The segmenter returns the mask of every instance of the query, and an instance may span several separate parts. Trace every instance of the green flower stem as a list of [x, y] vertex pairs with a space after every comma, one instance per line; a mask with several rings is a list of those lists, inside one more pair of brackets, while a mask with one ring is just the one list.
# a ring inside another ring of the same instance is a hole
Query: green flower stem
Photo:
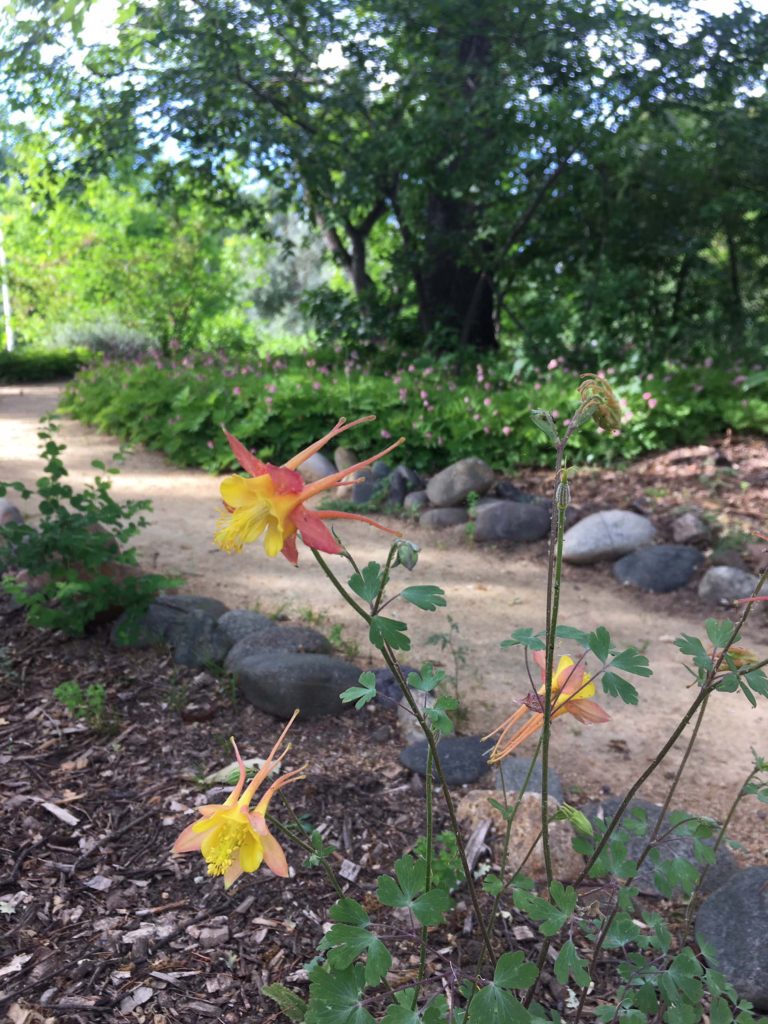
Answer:
[[[311, 845], [302, 840], [294, 831], [288, 828], [270, 814], [267, 814], [266, 819], [270, 825], [276, 828], [311, 856], [318, 856], [316, 852]], [[340, 899], [344, 896], [343, 890], [327, 858], [321, 857], [321, 863], [330, 883]], [[284, 806], [292, 818], [299, 832], [303, 831], [301, 824], [292, 807], [283, 793], [278, 793]]]
[[[416, 719], [424, 735], [432, 757], [451, 823], [451, 828], [457, 840], [457, 847], [461, 859], [471, 901], [480, 927], [484, 944], [491, 962], [495, 966], [496, 960], [491, 941], [481, 914], [477, 892], [467, 859], [465, 847], [452, 796], [445, 778], [434, 735], [425, 717], [415, 701], [397, 660], [390, 646], [385, 644], [380, 649], [385, 662], [398, 683], [411, 712]], [[314, 557], [327, 577], [346, 602], [357, 611], [366, 622], [370, 623], [371, 617], [345, 590], [319, 552], [312, 548]]]
[[[428, 750], [426, 764], [425, 789], [426, 821], [426, 833], [427, 849], [425, 863], [425, 891], [429, 891], [432, 883], [433, 849], [434, 834], [433, 821], [433, 782], [432, 778], [433, 762], [431, 750]], [[428, 934], [428, 927], [424, 924], [421, 929], [421, 939], [419, 969], [417, 979], [417, 985], [422, 983], [425, 978]], [[415, 991], [411, 1010], [416, 1011], [418, 997], [418, 991]]]
[[552, 717], [552, 689], [554, 665], [554, 653], [559, 606], [562, 569], [562, 554], [567, 498], [561, 498], [561, 491], [567, 492], [566, 474], [563, 468], [564, 441], [557, 446], [555, 473], [555, 497], [554, 506], [557, 514], [552, 516], [552, 529], [548, 564], [545, 669], [545, 686], [541, 751], [542, 761], [541, 812], [543, 851], [548, 890], [553, 880], [553, 874], [549, 841], [548, 795], [549, 747]]
[[[700, 705], [699, 712], [690, 738], [678, 769], [670, 786], [656, 822], [646, 843], [638, 858], [634, 873], [624, 881], [622, 888], [626, 889], [637, 876], [648, 855], [655, 845], [665, 817], [686, 765], [692, 753], [706, 710], [710, 691], [708, 691]], [[590, 978], [592, 978], [599, 956], [619, 909], [619, 896], [617, 895], [613, 908], [603, 924], [592, 953], [589, 969]], [[581, 988], [579, 1002], [573, 1024], [579, 1024], [590, 987], [589, 983]]]
[[[660, 751], [627, 792], [602, 837], [575, 883], [576, 887], [583, 882], [596, 862], [619, 823], [631, 800], [646, 781], [658, 768], [684, 731], [710, 693], [717, 685], [716, 675], [728, 651], [735, 641], [750, 615], [754, 605], [746, 604], [739, 621], [735, 625], [730, 637], [711, 667], [701, 689], [689, 708]], [[768, 578], [768, 568], [761, 575], [755, 588], [753, 597], [758, 594]]]

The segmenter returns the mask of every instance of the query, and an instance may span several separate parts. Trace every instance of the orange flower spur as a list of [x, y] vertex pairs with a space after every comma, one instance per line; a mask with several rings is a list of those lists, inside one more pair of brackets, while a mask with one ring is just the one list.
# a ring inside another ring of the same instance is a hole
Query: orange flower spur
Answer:
[[342, 417], [328, 434], [312, 444], [281, 466], [266, 464], [250, 453], [244, 445], [225, 430], [228, 441], [237, 460], [250, 477], [232, 475], [222, 480], [221, 493], [225, 508], [218, 524], [215, 541], [224, 551], [235, 552], [264, 535], [264, 548], [269, 557], [282, 553], [294, 566], [298, 561], [296, 539], [299, 534], [306, 546], [330, 554], [340, 554], [342, 549], [323, 520], [342, 519], [358, 520], [398, 536], [397, 532], [359, 514], [337, 511], [313, 511], [304, 506], [308, 500], [324, 491], [352, 482], [348, 477], [383, 457], [403, 443], [403, 437], [374, 456], [337, 473], [331, 474], [306, 486], [297, 468], [333, 439], [351, 428], [376, 418], [369, 415], [348, 424]]
[[263, 861], [276, 875], [287, 877], [289, 872], [285, 854], [279, 843], [270, 833], [265, 820], [271, 798], [284, 786], [304, 777], [302, 768], [286, 773], [271, 784], [252, 811], [249, 805], [276, 762], [284, 758], [289, 748], [279, 749], [299, 712], [296, 710], [264, 763], [245, 789], [246, 769], [234, 740], [232, 740], [240, 772], [238, 783], [223, 804], [205, 805], [197, 809], [202, 818], [186, 828], [178, 837], [172, 848], [174, 854], [200, 851], [208, 866], [208, 875], [223, 876], [225, 888], [229, 888], [243, 872], [255, 872]]
[[[551, 720], [567, 713], [573, 714], [583, 724], [597, 724], [607, 722], [610, 717], [602, 707], [590, 698], [595, 695], [595, 687], [582, 665], [576, 665], [571, 657], [562, 656], [553, 675], [551, 695]], [[529, 694], [524, 700], [522, 706], [484, 739], [499, 735], [489, 759], [490, 764], [499, 762], [523, 742], [544, 726], [544, 707], [542, 697], [546, 691], [543, 684], [536, 693]], [[541, 670], [542, 682], [545, 676], [545, 653], [537, 650], [534, 654], [534, 660]], [[512, 730], [527, 712], [531, 716], [516, 732]]]

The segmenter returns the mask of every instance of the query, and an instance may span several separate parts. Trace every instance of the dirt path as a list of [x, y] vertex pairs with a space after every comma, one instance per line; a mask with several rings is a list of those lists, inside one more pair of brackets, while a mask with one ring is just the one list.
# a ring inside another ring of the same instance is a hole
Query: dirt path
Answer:
[[[681, 632], [703, 635], [704, 608], [698, 615], [691, 599], [662, 599], [631, 593], [603, 576], [596, 582], [578, 573], [564, 582], [560, 620], [589, 630], [604, 622], [618, 644], [640, 646], [649, 656], [656, 676], [640, 681], [641, 707], [628, 708], [616, 700], [602, 699], [613, 717], [606, 726], [581, 727], [567, 715], [558, 725], [553, 757], [555, 766], [571, 790], [620, 792], [650, 759], [691, 699], [688, 678], [672, 640]], [[158, 454], [140, 450], [131, 455], [113, 487], [116, 498], [150, 498], [154, 506], [150, 524], [137, 545], [143, 565], [187, 577], [187, 590], [220, 598], [232, 607], [256, 607], [297, 618], [309, 610], [343, 626], [345, 638], [356, 640], [364, 658], [370, 650], [364, 630], [337, 598], [311, 557], [302, 551], [298, 570], [293, 569], [281, 558], [269, 559], [255, 546], [238, 556], [226, 556], [213, 545], [212, 536], [218, 509], [217, 481], [203, 472], [177, 469]], [[461, 676], [462, 694], [469, 711], [468, 729], [486, 731], [510, 712], [509, 698], [526, 690], [520, 652], [500, 650], [499, 644], [515, 627], [543, 625], [545, 567], [541, 561], [527, 560], [523, 549], [506, 550], [471, 546], [464, 538], [408, 526], [406, 535], [421, 545], [423, 553], [413, 581], [444, 586], [449, 608], [430, 614], [413, 610], [409, 617], [414, 648], [412, 663], [440, 659], [437, 648], [425, 645], [430, 634], [448, 630], [447, 612], [460, 627], [460, 643], [467, 648], [467, 665]], [[679, 804], [697, 812], [721, 813], [749, 769], [751, 746], [764, 755], [768, 718], [764, 703], [755, 711], [738, 695], [722, 695], [717, 697], [701, 732], [695, 766], [682, 781]], [[34, 482], [40, 467], [35, 430], [38, 418], [55, 407], [59, 390], [53, 385], [0, 388], [0, 479]], [[118, 444], [75, 421], [63, 421], [61, 435], [68, 448], [64, 458], [75, 487], [91, 476], [91, 459], [108, 460]], [[377, 531], [357, 524], [344, 524], [343, 537], [360, 562], [383, 558], [387, 543]], [[754, 803], [746, 809], [738, 830], [765, 846], [765, 823]], [[643, 795], [657, 799], [681, 758], [680, 748], [672, 752], [658, 781], [650, 783]], [[764, 624], [757, 624], [744, 639], [764, 651], [768, 637]]]

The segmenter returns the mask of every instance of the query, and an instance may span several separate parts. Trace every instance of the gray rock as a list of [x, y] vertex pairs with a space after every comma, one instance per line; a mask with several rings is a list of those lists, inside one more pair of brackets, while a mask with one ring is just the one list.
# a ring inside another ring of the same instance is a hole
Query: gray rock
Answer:
[[[450, 785], [461, 785], [474, 783], [489, 771], [486, 755], [488, 743], [475, 735], [465, 737], [444, 737], [439, 742], [438, 751], [446, 782]], [[400, 762], [406, 767], [422, 776], [426, 776], [427, 746], [427, 739], [420, 739], [412, 743], [400, 753]]]
[[316, 452], [297, 469], [305, 483], [313, 483], [330, 475], [337, 472], [336, 466], [325, 455], [320, 452]]
[[343, 471], [348, 469], [360, 461], [355, 452], [351, 449], [344, 446], [338, 446], [335, 450], [333, 460], [338, 471]]
[[12, 524], [23, 524], [24, 520], [23, 516], [19, 509], [11, 502], [4, 497], [0, 499], [0, 528]]
[[416, 490], [408, 493], [403, 500], [403, 507], [408, 510], [419, 511], [428, 504], [427, 490]]
[[713, 964], [735, 988], [739, 996], [752, 1002], [759, 1011], [768, 1011], [768, 944], [765, 940], [768, 915], [768, 867], [751, 867], [734, 874], [726, 883], [702, 903], [696, 918], [696, 931], [699, 942], [711, 946], [715, 957]]
[[274, 620], [258, 612], [240, 609], [225, 612], [218, 620], [218, 629], [224, 639], [229, 642], [230, 647], [234, 645], [248, 635], [271, 629], [275, 625]]
[[467, 509], [462, 507], [458, 508], [454, 507], [440, 507], [429, 509], [421, 513], [419, 520], [420, 525], [432, 528], [440, 529], [469, 522], [469, 515]]
[[708, 569], [704, 574], [699, 584], [698, 591], [699, 597], [714, 604], [727, 605], [738, 599], [747, 597], [751, 595], [758, 580], [758, 576], [730, 566], [717, 566]]
[[360, 669], [336, 658], [321, 654], [274, 653], [250, 655], [240, 662], [235, 673], [237, 681], [246, 699], [260, 710], [282, 719], [288, 719], [296, 708], [300, 709], [302, 719], [338, 714], [352, 707], [352, 704], [343, 704], [339, 696], [343, 691], [358, 684]]
[[508, 480], [501, 480], [497, 484], [493, 491], [498, 498], [505, 500], [524, 503], [531, 503], [537, 500], [536, 496], [531, 495], [517, 487]]
[[531, 542], [545, 537], [550, 529], [550, 514], [546, 507], [536, 503], [526, 503], [503, 500], [498, 500], [477, 508], [476, 521], [475, 540], [481, 542], [505, 540], [519, 542]]
[[494, 472], [481, 458], [469, 457], [456, 462], [432, 477], [427, 486], [427, 493], [430, 503], [437, 507], [454, 506], [465, 500], [472, 491], [481, 496], [487, 492], [493, 484], [495, 477]]
[[[495, 784], [496, 789], [506, 789], [507, 793], [518, 793], [524, 782], [531, 763], [530, 759], [513, 756], [509, 756], [502, 761], [496, 773]], [[561, 804], [564, 799], [564, 795], [561, 781], [557, 773], [550, 768], [548, 775], [548, 794]], [[541, 763], [537, 760], [526, 788], [525, 792], [541, 793], [542, 783], [542, 774]]]
[[389, 502], [398, 505], [403, 505], [408, 494], [423, 487], [423, 482], [420, 476], [404, 464], [399, 464], [389, 476]]
[[704, 555], [697, 549], [691, 546], [666, 544], [640, 548], [621, 558], [613, 566], [613, 575], [621, 583], [631, 585], [653, 593], [667, 593], [685, 586], [692, 578], [697, 568], [703, 563]]
[[563, 556], [566, 561], [577, 564], [588, 564], [601, 560], [617, 558], [653, 541], [657, 532], [653, 524], [643, 516], [633, 512], [615, 509], [595, 513], [586, 517], [567, 530], [564, 536]]
[[[640, 835], [636, 834], [633, 818], [630, 822], [632, 831], [623, 830], [629, 860], [636, 860], [642, 852], [659, 816], [660, 806], [642, 799], [633, 799], [624, 815], [625, 822], [634, 809], [644, 810], [646, 814], [645, 827]], [[735, 859], [728, 849], [722, 845], [717, 850], [715, 863], [708, 868], [702, 886], [702, 892], [706, 894], [716, 891], [728, 881], [738, 869]], [[693, 838], [673, 834], [664, 839], [658, 847], [662, 862], [678, 858], [697, 864], [694, 854], [695, 847]], [[601, 820], [610, 821], [621, 804], [621, 797], [609, 797], [602, 801], [589, 803], [581, 809], [591, 821]], [[647, 857], [633, 883], [642, 894], [657, 897], [662, 895], [653, 880], [658, 867]], [[660, 831], [665, 832], [672, 824], [666, 817]], [[706, 845], [712, 845], [714, 840], [705, 840]]]
[[222, 664], [231, 643], [218, 631], [217, 620], [228, 611], [226, 605], [215, 599], [190, 595], [164, 595], [153, 602], [145, 614], [138, 619], [126, 612], [114, 623], [110, 639], [115, 646], [143, 648], [165, 643], [172, 648], [175, 664], [193, 667]]
[[370, 468], [372, 475], [375, 480], [380, 481], [388, 477], [392, 471], [390, 466], [384, 461], [376, 461]]
[[245, 660], [254, 656], [262, 656], [277, 652], [312, 654], [330, 654], [333, 647], [324, 635], [309, 627], [299, 626], [282, 626], [268, 619], [266, 625], [257, 627], [245, 635], [229, 649], [224, 665], [225, 671], [237, 674], [241, 665]]
[[678, 544], [698, 544], [707, 542], [710, 538], [711, 532], [709, 525], [701, 516], [694, 512], [689, 511], [682, 514], [673, 521], [672, 526], [673, 541]]

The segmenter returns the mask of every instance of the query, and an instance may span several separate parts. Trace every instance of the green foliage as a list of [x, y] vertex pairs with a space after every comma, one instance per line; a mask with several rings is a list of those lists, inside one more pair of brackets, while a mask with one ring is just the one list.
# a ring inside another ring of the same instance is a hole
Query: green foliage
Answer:
[[354, 707], [358, 710], [376, 698], [376, 682], [374, 673], [370, 671], [366, 671], [361, 674], [359, 678], [360, 685], [356, 687], [351, 687], [341, 693], [340, 698], [342, 702], [347, 703], [355, 702]]
[[407, 855], [394, 862], [396, 880], [389, 876], [379, 876], [377, 883], [377, 895], [381, 903], [386, 906], [408, 909], [422, 925], [436, 925], [442, 923], [445, 913], [452, 907], [452, 901], [446, 891], [436, 886], [426, 892], [426, 864]]
[[71, 351], [55, 351], [25, 346], [12, 352], [0, 351], [0, 384], [35, 383], [71, 379], [88, 359], [88, 352], [82, 349]]
[[[376, 412], [378, 423], [360, 425], [355, 436], [361, 451], [374, 452], [382, 443], [381, 431], [408, 439], [402, 457], [415, 469], [432, 471], [468, 455], [477, 455], [501, 470], [510, 467], [512, 454], [519, 463], [546, 464], [550, 457], [549, 445], [527, 419], [532, 384], [541, 384], [541, 395], [565, 416], [578, 402], [574, 378], [560, 370], [527, 374], [528, 387], [522, 387], [518, 373], [503, 360], [485, 367], [485, 380], [492, 390], [480, 389], [474, 377], [423, 359], [411, 369], [371, 369], [352, 359], [346, 369], [334, 358], [234, 359], [218, 353], [200, 353], [174, 358], [96, 366], [80, 373], [64, 398], [63, 410], [117, 436], [163, 451], [174, 462], [221, 472], [233, 466], [231, 453], [220, 430], [222, 422], [264, 458], [280, 463], [327, 430], [329, 402], [340, 413], [352, 417]], [[615, 437], [587, 426], [574, 437], [571, 456], [576, 462], [627, 459], [678, 443], [693, 444], [728, 426], [738, 430], [768, 433], [768, 399], [752, 396], [744, 407], [742, 386], [731, 383], [732, 374], [701, 368], [659, 371], [653, 385], [631, 378], [615, 387], [632, 418], [632, 430]], [[652, 410], [641, 396], [652, 386], [659, 405]], [[693, 404], [690, 395], [694, 382], [703, 389]], [[432, 408], [426, 409], [419, 396], [426, 388]]]
[[[136, 620], [159, 591], [178, 584], [178, 580], [135, 572], [136, 550], [122, 548], [146, 523], [142, 514], [151, 507], [151, 502], [130, 500], [121, 505], [110, 494], [111, 478], [99, 475], [79, 493], [63, 481], [67, 474], [61, 455], [66, 448], [55, 441], [56, 424], [49, 420], [38, 430], [44, 461], [44, 475], [37, 481], [35, 495], [39, 501], [39, 521], [36, 528], [26, 524], [8, 524], [3, 530], [3, 545], [0, 549], [0, 570], [15, 570], [3, 578], [2, 586], [25, 608], [29, 622], [40, 627], [62, 630], [70, 634], [80, 634], [99, 614], [126, 609]], [[22, 483], [0, 483], [0, 497], [13, 488], [28, 499], [34, 495]], [[93, 462], [96, 470], [105, 471], [103, 463]]]
[[525, 955], [521, 952], [507, 952], [500, 957], [495, 967], [493, 981], [479, 990], [472, 999], [468, 1019], [471, 1024], [527, 1024], [533, 1019], [521, 1002], [511, 993], [511, 989], [525, 989], [534, 983], [538, 975], [538, 969], [532, 964], [525, 962]]
[[102, 683], [91, 683], [84, 690], [77, 681], [71, 680], [61, 684], [54, 689], [54, 695], [65, 707], [70, 714], [77, 719], [83, 719], [89, 727], [98, 732], [111, 732], [115, 723], [115, 719], [108, 706], [106, 689]]
[[[463, 867], [459, 853], [457, 840], [452, 831], [444, 830], [435, 839], [432, 861], [432, 880], [438, 888], [450, 892], [459, 887], [465, 880]], [[427, 837], [421, 836], [414, 846], [414, 852], [421, 860], [426, 860], [427, 852]]]

